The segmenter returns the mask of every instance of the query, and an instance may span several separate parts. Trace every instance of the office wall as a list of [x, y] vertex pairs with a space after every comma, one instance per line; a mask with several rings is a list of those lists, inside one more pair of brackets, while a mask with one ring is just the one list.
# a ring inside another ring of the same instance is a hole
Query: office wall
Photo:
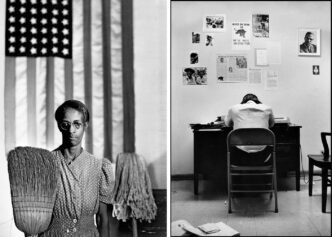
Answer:
[[[135, 87], [135, 109], [136, 119], [135, 123], [136, 143], [136, 152], [144, 156], [149, 172], [153, 189], [167, 189], [166, 158], [167, 151], [166, 146], [166, 87], [167, 83], [166, 72], [166, 9], [166, 1], [142, 0], [134, 0], [134, 65]], [[1, 41], [0, 48], [0, 156], [0, 228], [0, 236], [6, 236], [10, 237], [23, 236], [21, 232], [16, 229], [13, 219], [6, 159], [4, 151], [4, 41]], [[0, 18], [0, 32], [4, 32], [5, 24], [5, 13]], [[0, 9], [5, 9], [5, 1], [0, 1]], [[150, 19], [155, 19], [152, 23]]]
[[[247, 93], [255, 93], [261, 101], [272, 106], [275, 115], [289, 116], [291, 122], [301, 125], [302, 162], [304, 170], [308, 169], [307, 154], [320, 152], [322, 148], [320, 137], [320, 131], [332, 131], [330, 126], [331, 120], [331, 29], [331, 3], [327, 1], [291, 2], [272, 2], [268, 1], [250, 2], [225, 1], [198, 2], [171, 2], [171, 170], [172, 174], [193, 174], [193, 134], [189, 124], [211, 122], [215, 120], [217, 116], [226, 114], [230, 106], [241, 102], [243, 96]], [[246, 54], [248, 58], [248, 67], [259, 68], [264, 67], [255, 67], [254, 48], [266, 48], [269, 42], [279, 42], [281, 46], [281, 64], [273, 65], [263, 68], [277, 70], [279, 74], [279, 88], [275, 90], [265, 90], [263, 84], [225, 83], [217, 83], [216, 74], [216, 54]], [[256, 38], [251, 36], [251, 50], [232, 50], [231, 43], [231, 22], [252, 22], [252, 14], [269, 14], [270, 22], [270, 38]], [[198, 32], [204, 37], [202, 17], [208, 14], [226, 14], [226, 32], [214, 33], [215, 37], [214, 46], [208, 47], [203, 43], [197, 45], [191, 43], [191, 32]], [[297, 28], [321, 28], [321, 57], [300, 57], [297, 53]], [[182, 85], [182, 67], [194, 66], [189, 63], [189, 54], [193, 51], [199, 52], [199, 66], [207, 67], [208, 84], [200, 86], [196, 85]], [[320, 65], [320, 75], [312, 75], [312, 65]]]

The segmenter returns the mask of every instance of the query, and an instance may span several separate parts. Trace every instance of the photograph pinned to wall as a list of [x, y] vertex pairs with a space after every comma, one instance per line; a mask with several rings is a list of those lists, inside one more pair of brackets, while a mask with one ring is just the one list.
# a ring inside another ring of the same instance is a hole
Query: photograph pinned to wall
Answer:
[[192, 32], [192, 43], [195, 44], [199, 44], [200, 42], [200, 34], [196, 32]]
[[232, 49], [235, 50], [250, 50], [250, 36], [251, 28], [250, 23], [246, 23], [240, 22], [242, 23], [237, 22], [233, 22], [235, 23], [232, 23]]
[[190, 64], [197, 64], [199, 60], [198, 55], [198, 53], [196, 52], [191, 52], [190, 55]]
[[223, 32], [225, 31], [226, 21], [226, 15], [222, 14], [212, 15], [213, 14], [204, 16], [203, 21], [203, 31], [206, 32]]
[[205, 45], [208, 46], [213, 46], [214, 40], [214, 34], [209, 33], [209, 34], [204, 35], [206, 36], [205, 39]]
[[183, 80], [183, 85], [207, 85], [207, 68], [205, 67], [185, 67], [187, 68], [183, 68], [182, 72]]
[[256, 38], [257, 37], [269, 38], [269, 15], [267, 14], [253, 14], [252, 17], [252, 26], [253, 34]]
[[216, 63], [217, 75], [217, 82], [247, 82], [247, 66], [247, 56], [245, 55], [217, 55]]
[[320, 74], [319, 65], [313, 65], [313, 75], [319, 75]]
[[303, 56], [320, 56], [320, 29], [304, 28], [298, 30], [298, 55]]

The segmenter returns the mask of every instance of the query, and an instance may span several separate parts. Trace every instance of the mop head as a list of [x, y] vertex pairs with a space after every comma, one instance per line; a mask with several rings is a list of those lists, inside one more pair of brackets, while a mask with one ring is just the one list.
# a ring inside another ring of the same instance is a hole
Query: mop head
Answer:
[[112, 197], [113, 211], [113, 217], [117, 217], [117, 219], [125, 221], [130, 218], [134, 218], [140, 221], [146, 221], [150, 222], [155, 219], [157, 209], [152, 192], [151, 183], [147, 169], [146, 169], [144, 161], [142, 157], [134, 153], [121, 153], [117, 155], [116, 168], [116, 179]]
[[50, 223], [55, 200], [57, 182], [59, 175], [59, 169], [55, 158], [51, 152], [45, 149], [29, 147], [17, 147], [8, 153], [8, 168], [11, 193], [14, 218], [16, 227], [27, 235], [36, 235], [46, 230]]

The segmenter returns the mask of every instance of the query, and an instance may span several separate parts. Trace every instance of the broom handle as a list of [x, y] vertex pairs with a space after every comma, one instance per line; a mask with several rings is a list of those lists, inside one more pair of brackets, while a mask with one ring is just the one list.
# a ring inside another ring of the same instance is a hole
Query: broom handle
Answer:
[[37, 235], [29, 235], [25, 234], [25, 237], [38, 237], [38, 233]]

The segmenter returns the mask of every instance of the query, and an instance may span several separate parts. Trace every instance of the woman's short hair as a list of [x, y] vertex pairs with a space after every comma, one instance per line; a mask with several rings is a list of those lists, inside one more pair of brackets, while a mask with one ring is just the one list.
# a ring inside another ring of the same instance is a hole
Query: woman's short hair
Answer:
[[89, 112], [85, 104], [77, 100], [67, 100], [56, 109], [55, 114], [55, 118], [58, 123], [61, 122], [64, 116], [67, 109], [72, 109], [76, 110], [82, 114], [84, 123], [89, 122]]
[[258, 99], [256, 95], [252, 94], [248, 93], [250, 94], [246, 94], [243, 98], [241, 104], [247, 103], [250, 99], [251, 100], [253, 101], [257, 104], [261, 104], [261, 103]]

